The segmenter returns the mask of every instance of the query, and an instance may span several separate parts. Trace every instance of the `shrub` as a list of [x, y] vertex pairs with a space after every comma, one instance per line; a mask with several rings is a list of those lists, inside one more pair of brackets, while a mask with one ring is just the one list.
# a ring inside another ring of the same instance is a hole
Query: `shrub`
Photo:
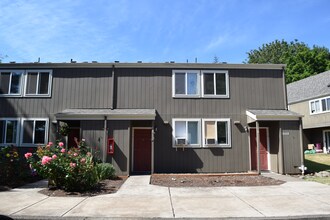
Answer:
[[115, 170], [113, 166], [111, 165], [113, 164], [107, 163], [100, 163], [96, 165], [96, 166], [98, 177], [100, 180], [111, 179], [115, 178]]
[[79, 148], [72, 148], [67, 151], [64, 147], [62, 142], [58, 142], [58, 146], [54, 145], [50, 142], [48, 145], [38, 148], [37, 152], [34, 155], [30, 153], [25, 154], [26, 158], [31, 165], [33, 169], [35, 169], [37, 173], [50, 181], [50, 184], [58, 188], [61, 188], [67, 191], [86, 191], [96, 186], [99, 180], [97, 167], [92, 154], [85, 145], [83, 151]]
[[25, 181], [23, 180], [29, 177], [29, 172], [28, 165], [25, 160], [21, 160], [21, 158], [16, 147], [12, 146], [8, 146], [0, 148], [0, 185], [16, 186], [20, 185], [20, 184]]

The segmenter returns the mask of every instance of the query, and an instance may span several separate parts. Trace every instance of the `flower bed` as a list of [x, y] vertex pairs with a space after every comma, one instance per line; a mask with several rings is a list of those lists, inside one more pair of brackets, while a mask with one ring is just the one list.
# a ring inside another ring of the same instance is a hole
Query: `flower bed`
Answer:
[[39, 147], [36, 152], [33, 154], [29, 152], [24, 155], [30, 164], [33, 170], [43, 177], [49, 179], [49, 187], [53, 187], [65, 190], [66, 191], [85, 191], [94, 188], [101, 180], [113, 177], [115, 172], [113, 166], [110, 164], [97, 162], [90, 150], [83, 142], [80, 147], [66, 150], [63, 143], [60, 141], [58, 145], [54, 145], [51, 141], [45, 146]]

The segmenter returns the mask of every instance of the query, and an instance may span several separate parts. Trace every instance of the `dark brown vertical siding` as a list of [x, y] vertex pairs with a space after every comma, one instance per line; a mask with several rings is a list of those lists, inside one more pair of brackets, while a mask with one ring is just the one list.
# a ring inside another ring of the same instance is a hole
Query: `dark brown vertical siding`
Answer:
[[303, 164], [302, 163], [300, 154], [302, 153], [300, 147], [300, 139], [299, 122], [295, 121], [284, 121], [279, 123], [282, 128], [282, 137], [284, 160], [284, 172], [287, 173], [298, 173], [300, 172], [298, 168], [296, 168]]
[[112, 163], [116, 170], [116, 174], [119, 175], [129, 175], [129, 170], [128, 163], [130, 159], [129, 157], [130, 147], [130, 121], [108, 121], [107, 125], [108, 129], [108, 136], [114, 138], [115, 144], [114, 154], [112, 155], [108, 155], [107, 158], [107, 162], [108, 162]]
[[53, 69], [52, 94], [51, 98], [31, 97], [16, 97], [18, 98], [2, 97], [0, 99], [0, 117], [49, 117], [52, 121], [55, 114], [69, 108], [110, 108], [112, 100], [111, 73], [111, 69], [71, 69]]
[[[281, 70], [229, 70], [230, 90], [230, 99], [205, 99], [201, 98], [193, 99], [188, 99], [172, 98], [172, 69], [116, 69], [118, 94], [117, 103], [117, 108], [152, 108], [156, 109], [159, 115], [156, 121], [157, 131], [155, 135], [155, 172], [232, 172], [247, 171], [249, 168], [249, 150], [248, 137], [246, 133], [233, 124], [234, 121], [240, 121], [243, 127], [246, 125], [246, 118], [245, 111], [248, 109], [284, 109], [284, 98], [281, 74]], [[221, 149], [217, 148], [211, 149], [179, 149], [172, 148], [172, 118], [231, 118], [231, 135], [232, 147], [228, 149]], [[170, 121], [168, 125], [164, 124], [163, 121]]]
[[103, 157], [99, 154], [104, 151], [103, 147], [104, 133], [103, 126], [104, 128], [103, 121], [92, 121], [88, 120], [90, 121], [82, 121], [80, 122], [81, 134], [81, 138], [85, 138], [87, 145], [91, 147], [95, 153], [95, 150], [100, 160]]

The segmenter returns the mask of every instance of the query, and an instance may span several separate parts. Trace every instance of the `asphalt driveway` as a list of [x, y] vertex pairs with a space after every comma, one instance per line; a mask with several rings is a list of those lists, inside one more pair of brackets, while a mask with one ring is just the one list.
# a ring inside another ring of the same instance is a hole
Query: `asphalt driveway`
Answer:
[[92, 218], [114, 218], [118, 217], [129, 218], [210, 218], [243, 217], [258, 218], [304, 217], [308, 218], [316, 216], [320, 218], [325, 217], [330, 218], [330, 186], [312, 182], [303, 181], [295, 178], [273, 174], [268, 174], [287, 181], [283, 185], [273, 186], [239, 187], [181, 188], [173, 188], [149, 185], [150, 176], [130, 176], [117, 193], [92, 197], [49, 197], [39, 193], [40, 188], [20, 188], [5, 192], [0, 192], [0, 213], [15, 219], [32, 219], [67, 218], [71, 219]]

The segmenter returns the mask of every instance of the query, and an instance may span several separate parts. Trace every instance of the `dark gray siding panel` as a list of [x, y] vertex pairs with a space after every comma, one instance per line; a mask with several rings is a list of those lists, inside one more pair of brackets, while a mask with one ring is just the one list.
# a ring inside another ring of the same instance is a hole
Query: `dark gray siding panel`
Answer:
[[[129, 175], [128, 171], [129, 149], [130, 144], [129, 143], [129, 131], [130, 121], [108, 121], [107, 125], [108, 127], [108, 137], [113, 137], [115, 141], [115, 150], [114, 155], [107, 155], [107, 162], [111, 163], [114, 167], [117, 175]], [[81, 121], [80, 125], [81, 127], [82, 138], [86, 138], [86, 143], [95, 151], [97, 156], [101, 159], [103, 158], [103, 153], [107, 154], [104, 148], [104, 121]]]
[[300, 139], [299, 122], [293, 121], [284, 121], [279, 124], [282, 128], [282, 135], [284, 159], [284, 172], [287, 173], [298, 173], [300, 172], [298, 168], [302, 163], [301, 158]]
[[[117, 108], [153, 108], [157, 110], [158, 115], [156, 121], [157, 130], [155, 136], [155, 172], [243, 172], [249, 170], [249, 149], [248, 136], [241, 127], [246, 125], [246, 109], [285, 109], [285, 104], [284, 100], [282, 74], [281, 70], [229, 70], [230, 86], [230, 99], [188, 99], [172, 98], [172, 69], [116, 69], [117, 90]], [[230, 149], [183, 149], [178, 149], [172, 148], [172, 118], [231, 118], [232, 145]], [[241, 126], [234, 125], [233, 121], [241, 121]], [[164, 124], [163, 121], [169, 121], [171, 124]]]
[[96, 152], [97, 157], [102, 160], [102, 155], [104, 151], [103, 146], [104, 134], [103, 130], [104, 124], [103, 126], [103, 121], [81, 121], [80, 123], [81, 133], [81, 137], [85, 139], [88, 146], [90, 146], [94, 152]]
[[0, 97], [0, 107], [1, 105], [0, 117], [47, 117], [53, 120], [55, 114], [69, 108], [110, 108], [112, 103], [112, 84], [111, 69], [53, 69], [52, 92], [52, 96], [49, 98], [42, 98], [24, 97], [18, 98]]
[[108, 136], [114, 138], [115, 144], [114, 154], [112, 155], [108, 155], [107, 159], [107, 163], [108, 162], [112, 163], [116, 170], [116, 174], [119, 175], [129, 175], [129, 171], [130, 139], [130, 121], [108, 121]]

